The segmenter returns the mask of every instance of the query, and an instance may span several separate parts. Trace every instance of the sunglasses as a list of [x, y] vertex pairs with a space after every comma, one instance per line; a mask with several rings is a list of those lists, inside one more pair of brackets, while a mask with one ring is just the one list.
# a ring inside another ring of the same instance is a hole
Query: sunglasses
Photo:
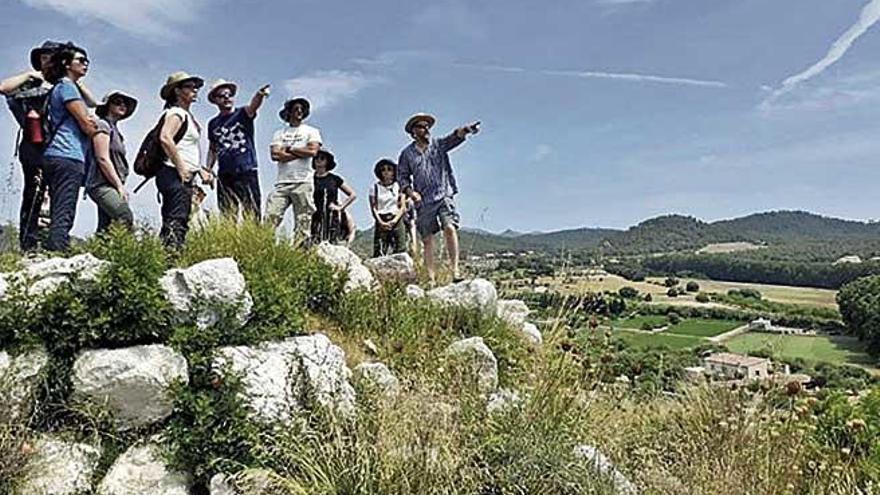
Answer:
[[85, 56], [76, 56], [71, 60], [78, 61], [83, 64], [89, 64], [90, 62], [90, 60]]
[[120, 106], [128, 106], [128, 104], [126, 100], [122, 99], [110, 99], [109, 102], [110, 104]]
[[414, 130], [415, 129], [429, 129], [430, 127], [430, 125], [426, 123], [422, 123], [420, 124], [416, 124], [412, 126]]
[[187, 89], [197, 89], [201, 87], [202, 86], [198, 84], [193, 82], [189, 82], [187, 83], [181, 84], [180, 88]]
[[232, 93], [228, 91], [219, 91], [221, 92], [216, 92], [214, 95], [215, 99], [229, 99], [233, 97]]

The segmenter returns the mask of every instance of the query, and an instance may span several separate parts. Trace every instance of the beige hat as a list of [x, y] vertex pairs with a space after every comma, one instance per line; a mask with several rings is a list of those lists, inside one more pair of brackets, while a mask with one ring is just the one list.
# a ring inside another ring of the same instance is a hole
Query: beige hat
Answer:
[[214, 103], [214, 93], [219, 90], [223, 88], [228, 88], [231, 90], [233, 97], [237, 92], [237, 87], [236, 83], [220, 78], [213, 82], [207, 96], [208, 102]]
[[122, 116], [120, 120], [128, 118], [135, 112], [138, 102], [136, 98], [120, 90], [112, 90], [105, 95], [100, 103], [96, 107], [95, 112], [98, 116], [103, 118], [107, 113], [107, 107], [112, 97], [117, 96], [126, 100], [127, 105], [126, 114]]
[[160, 97], [164, 100], [168, 100], [171, 96], [172, 91], [174, 88], [187, 81], [195, 81], [198, 85], [200, 87], [204, 85], [204, 80], [197, 76], [191, 75], [184, 71], [180, 71], [169, 75], [164, 86], [160, 89]]
[[413, 126], [418, 122], [424, 121], [428, 122], [429, 127], [432, 127], [436, 121], [435, 117], [429, 114], [425, 113], [417, 113], [410, 117], [407, 121], [404, 128], [407, 134], [410, 134]]

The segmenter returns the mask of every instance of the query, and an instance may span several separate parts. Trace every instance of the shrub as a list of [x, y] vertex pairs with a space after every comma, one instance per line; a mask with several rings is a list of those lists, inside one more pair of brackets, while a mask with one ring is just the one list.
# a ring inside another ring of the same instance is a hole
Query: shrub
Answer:
[[682, 321], [682, 317], [677, 313], [673, 312], [669, 312], [667, 315], [667, 319], [668, 319], [670, 325], [675, 325], [681, 322]]
[[710, 298], [707, 294], [703, 293], [700, 293], [695, 296], [695, 300], [698, 302], [702, 303], [706, 303], [710, 302]]
[[630, 286], [624, 286], [618, 290], [618, 294], [622, 297], [626, 299], [631, 299], [638, 298], [639, 294], [638, 290]]
[[699, 284], [695, 281], [688, 281], [686, 285], [686, 291], [689, 292], [697, 292], [701, 289], [700, 288]]
[[672, 276], [668, 276], [664, 281], [664, 286], [669, 287], [674, 287], [678, 285], [679, 281], [676, 277]]
[[646, 295], [645, 293], [643, 300], [646, 302], [652, 302], [653, 299], [652, 294], [648, 293]]
[[677, 297], [679, 294], [679, 289], [676, 287], [670, 287], [667, 291], [667, 296], [670, 297]]

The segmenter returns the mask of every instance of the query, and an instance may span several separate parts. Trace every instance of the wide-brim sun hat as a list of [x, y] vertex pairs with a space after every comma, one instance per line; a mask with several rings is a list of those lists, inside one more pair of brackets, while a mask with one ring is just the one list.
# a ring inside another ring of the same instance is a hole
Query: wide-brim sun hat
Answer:
[[381, 170], [387, 166], [389, 166], [394, 170], [396, 176], [397, 165], [394, 161], [388, 158], [381, 158], [374, 166], [374, 174], [378, 180], [382, 180]]
[[302, 97], [298, 97], [286, 101], [282, 108], [279, 112], [279, 116], [284, 122], [288, 122], [289, 113], [293, 105], [299, 103], [304, 107], [304, 112], [303, 119], [307, 118], [310, 113], [310, 104], [308, 100]]
[[335, 159], [334, 155], [330, 152], [326, 150], [320, 149], [312, 159], [312, 168], [315, 169], [315, 160], [321, 157], [326, 161], [327, 165], [327, 171], [330, 171], [336, 168], [337, 165]]
[[237, 93], [237, 84], [231, 81], [229, 81], [221, 78], [214, 81], [211, 86], [207, 97], [208, 101], [215, 104], [214, 97], [216, 92], [223, 88], [227, 88], [231, 90], [232, 96], [235, 96]]
[[160, 97], [164, 100], [169, 100], [172, 94], [174, 88], [188, 81], [195, 81], [198, 85], [200, 87], [204, 85], [204, 80], [198, 76], [192, 75], [184, 71], [178, 71], [168, 76], [165, 84], [160, 91]]
[[138, 104], [138, 100], [134, 97], [120, 90], [112, 90], [106, 94], [100, 103], [96, 107], [95, 112], [98, 116], [103, 118], [106, 115], [108, 106], [110, 101], [114, 96], [122, 98], [126, 101], [126, 114], [119, 119], [122, 120], [126, 119], [134, 113]]
[[412, 127], [417, 123], [424, 121], [428, 122], [429, 128], [433, 126], [436, 122], [436, 118], [432, 115], [425, 113], [416, 113], [408, 119], [406, 123], [404, 128], [407, 134], [411, 134]]
[[43, 54], [51, 54], [61, 47], [62, 43], [50, 40], [42, 42], [44, 43], [38, 47], [33, 48], [30, 53], [30, 61], [31, 65], [34, 70], [42, 70], [42, 65], [40, 59]]

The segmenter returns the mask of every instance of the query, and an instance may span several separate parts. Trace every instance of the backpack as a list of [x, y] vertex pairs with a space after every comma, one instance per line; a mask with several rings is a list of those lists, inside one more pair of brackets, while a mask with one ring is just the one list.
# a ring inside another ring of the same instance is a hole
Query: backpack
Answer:
[[[144, 177], [144, 182], [154, 177], [164, 164], [167, 156], [161, 146], [160, 137], [161, 130], [165, 120], [166, 113], [164, 111], [155, 127], [148, 132], [141, 144], [133, 164], [133, 169], [135, 173]], [[188, 117], [184, 119], [180, 128], [174, 136], [174, 142], [179, 143], [187, 131], [188, 125]]]

